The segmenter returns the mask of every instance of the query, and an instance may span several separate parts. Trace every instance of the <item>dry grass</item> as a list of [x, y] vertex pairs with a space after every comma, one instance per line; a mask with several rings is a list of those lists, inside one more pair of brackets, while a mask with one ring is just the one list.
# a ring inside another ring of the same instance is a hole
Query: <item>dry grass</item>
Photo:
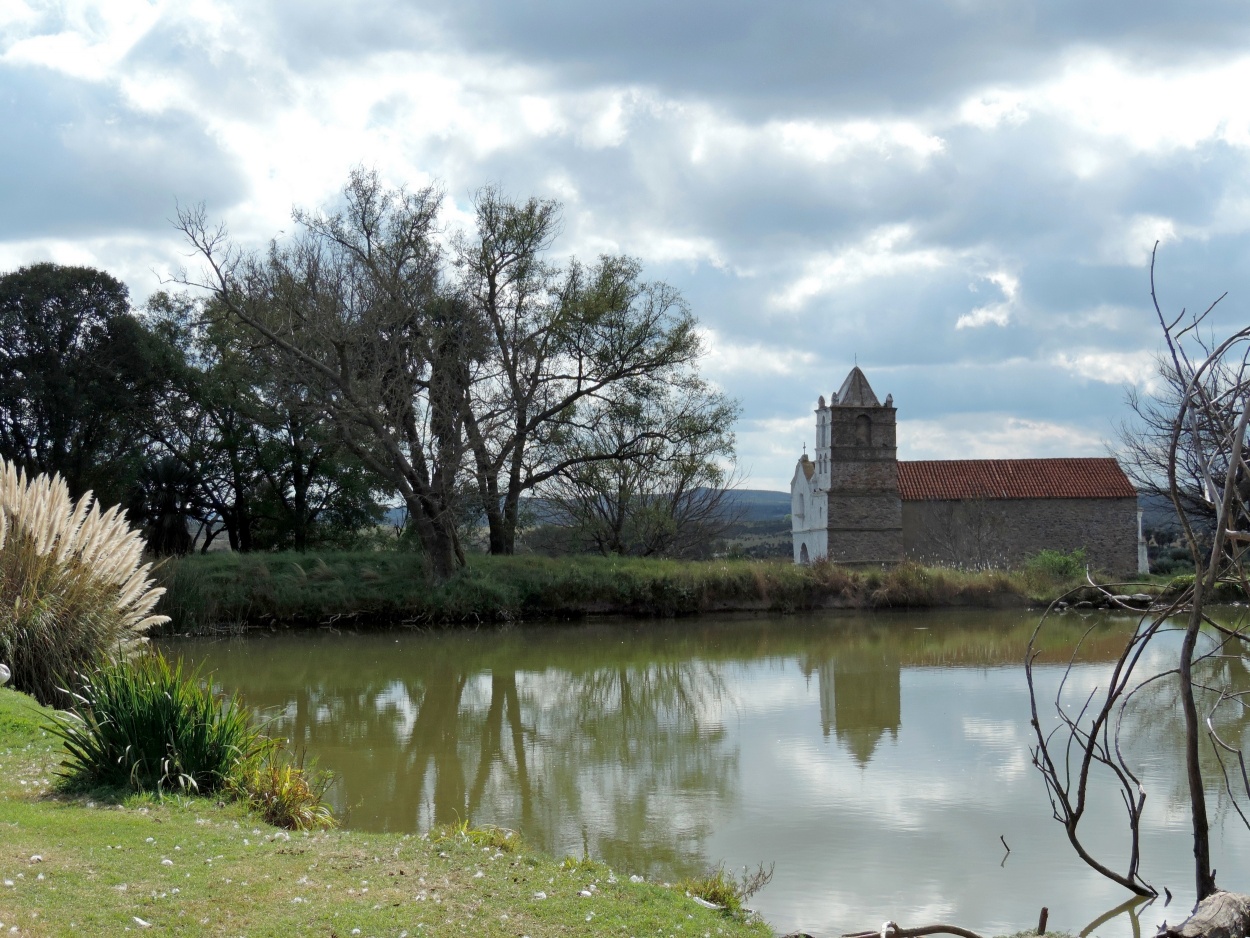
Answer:
[[152, 565], [142, 563], [143, 541], [117, 506], [103, 511], [89, 493], [75, 503], [60, 476], [29, 476], [0, 459], [0, 658], [13, 670], [13, 685], [46, 703], [64, 704], [68, 697], [61, 689], [72, 674], [92, 667], [105, 656], [128, 652], [150, 628], [168, 620], [152, 611], [164, 591], [150, 577]]

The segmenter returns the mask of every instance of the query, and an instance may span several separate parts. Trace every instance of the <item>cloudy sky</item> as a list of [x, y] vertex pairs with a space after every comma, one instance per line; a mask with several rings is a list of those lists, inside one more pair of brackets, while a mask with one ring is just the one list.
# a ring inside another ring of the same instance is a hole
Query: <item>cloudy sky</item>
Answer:
[[565, 206], [559, 254], [631, 253], [684, 293], [707, 333], [706, 374], [743, 403], [738, 450], [751, 487], [786, 489], [797, 454], [812, 441], [815, 396], [833, 392], [856, 359], [880, 396], [895, 395], [902, 458], [1103, 455], [1124, 415], [1124, 386], [1149, 382], [1158, 345], [1145, 268], [1152, 244], [1161, 240], [1158, 280], [1165, 308], [1202, 307], [1227, 289], [1220, 324], [1244, 320], [1250, 276], [1250, 11], [1241, 0], [1075, 2], [1071, 0], [641, 0], [614, 4], [571, 0], [374, 0], [367, 4], [305, 0], [105, 0], [101, 2], [0, 0], [0, 271], [41, 260], [98, 265], [123, 279], [141, 302], [186, 254], [169, 223], [177, 202], [202, 202], [242, 240], [259, 243], [290, 227], [290, 208], [332, 201], [353, 166], [374, 167], [391, 183], [442, 185], [448, 226], [465, 223], [473, 190], [490, 181], [513, 194], [558, 197]]

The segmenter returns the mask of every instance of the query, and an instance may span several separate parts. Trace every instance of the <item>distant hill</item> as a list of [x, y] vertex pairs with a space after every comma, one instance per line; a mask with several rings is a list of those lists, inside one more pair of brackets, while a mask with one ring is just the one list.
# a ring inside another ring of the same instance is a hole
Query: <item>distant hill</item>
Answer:
[[728, 493], [727, 499], [730, 510], [741, 510], [741, 521], [766, 521], [783, 519], [790, 514], [791, 500], [789, 493], [769, 490], [737, 489]]
[[[727, 494], [727, 507], [731, 510], [740, 510], [742, 521], [770, 521], [783, 520], [790, 514], [790, 497], [788, 493], [768, 490], [736, 489]], [[527, 511], [540, 523], [548, 516], [544, 498], [527, 498], [522, 500]], [[397, 507], [387, 510], [384, 520], [385, 524], [401, 524], [405, 516], [405, 509]]]
[[[735, 520], [725, 532], [722, 542], [725, 548], [753, 557], [790, 557], [790, 493], [769, 490], [737, 489], [729, 492], [726, 499], [726, 511]], [[530, 524], [542, 524], [551, 521], [551, 513], [545, 500], [540, 498], [523, 499], [522, 511]], [[405, 516], [402, 508], [392, 508], [386, 513], [385, 524], [401, 525]], [[485, 524], [484, 517], [479, 523]]]

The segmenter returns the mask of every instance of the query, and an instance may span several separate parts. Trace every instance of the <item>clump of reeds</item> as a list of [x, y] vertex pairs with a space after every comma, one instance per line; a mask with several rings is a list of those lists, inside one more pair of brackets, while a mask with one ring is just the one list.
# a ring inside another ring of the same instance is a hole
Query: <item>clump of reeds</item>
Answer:
[[150, 651], [130, 658], [109, 662], [89, 673], [77, 675], [71, 711], [53, 717], [48, 729], [62, 740], [66, 756], [59, 774], [73, 788], [121, 788], [139, 791], [176, 791], [203, 794], [218, 792], [246, 803], [269, 823], [290, 829], [304, 830], [334, 826], [331, 811], [323, 799], [332, 781], [331, 775], [308, 770], [277, 741], [262, 734], [250, 711], [236, 695], [224, 696], [198, 670], [185, 674], [181, 660], [171, 665], [159, 652]]
[[328, 773], [318, 772], [304, 764], [303, 759], [296, 760], [285, 749], [270, 741], [255, 758], [239, 762], [228, 786], [234, 796], [244, 801], [268, 823], [291, 830], [308, 830], [333, 827], [335, 823], [331, 810], [324, 800], [333, 779]]
[[741, 875], [736, 877], [725, 869], [723, 864], [708, 871], [702, 876], [682, 880], [677, 886], [688, 894], [720, 907], [729, 914], [743, 914], [746, 910], [746, 901], [770, 883], [773, 877], [774, 866], [770, 864], [767, 871], [761, 862], [755, 872], [748, 867], [744, 868]]
[[151, 627], [168, 619], [151, 613], [164, 590], [154, 586], [149, 574], [152, 566], [141, 561], [144, 544], [139, 532], [131, 528], [119, 506], [103, 511], [89, 493], [75, 502], [60, 476], [28, 476], [0, 458], [0, 659], [11, 668], [14, 686], [46, 704], [65, 705], [69, 699], [63, 688], [72, 674], [93, 667], [107, 655], [128, 653]]
[[261, 754], [266, 740], [253, 726], [248, 710], [234, 697], [218, 697], [211, 681], [201, 681], [197, 672], [184, 676], [181, 661], [171, 666], [159, 653], [151, 652], [126, 660], [108, 663], [90, 673], [77, 676], [73, 711], [54, 718], [50, 730], [62, 739], [67, 756], [61, 775], [73, 784], [152, 791], [167, 790], [207, 793], [227, 785], [238, 765]]

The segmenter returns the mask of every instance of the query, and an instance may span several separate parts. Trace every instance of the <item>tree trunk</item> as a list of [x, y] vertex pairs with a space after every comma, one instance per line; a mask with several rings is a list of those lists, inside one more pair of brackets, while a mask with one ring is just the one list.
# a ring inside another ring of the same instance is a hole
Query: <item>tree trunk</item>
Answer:
[[425, 502], [418, 496], [405, 499], [409, 515], [409, 522], [414, 528], [425, 555], [428, 575], [439, 581], [448, 579], [462, 563], [461, 553], [454, 529], [448, 525], [447, 512], [438, 517], [432, 517]]
[[1192, 914], [1178, 926], [1168, 927], [1165, 923], [1160, 929], [1156, 938], [1242, 938], [1250, 933], [1250, 896], [1231, 892], [1215, 891], [1200, 902]]
[[502, 526], [502, 548], [498, 553], [514, 555], [517, 528], [518, 524], [520, 491], [519, 482], [511, 483], [504, 500]]
[[[1199, 751], [1200, 734], [1192, 678], [1192, 660], [1202, 621], [1202, 608], [1201, 585], [1196, 583], [1194, 601], [1180, 655], [1179, 676], [1185, 728], [1186, 767], [1192, 820], [1196, 894], [1200, 902], [1217, 891], [1210, 864], [1209, 828]], [[1241, 938], [1247, 933], [1243, 932], [1236, 938]]]
[[489, 532], [489, 551], [491, 555], [500, 555], [510, 553], [506, 535], [504, 517], [497, 491], [497, 486], [491, 485], [482, 493], [482, 506], [487, 519]]

